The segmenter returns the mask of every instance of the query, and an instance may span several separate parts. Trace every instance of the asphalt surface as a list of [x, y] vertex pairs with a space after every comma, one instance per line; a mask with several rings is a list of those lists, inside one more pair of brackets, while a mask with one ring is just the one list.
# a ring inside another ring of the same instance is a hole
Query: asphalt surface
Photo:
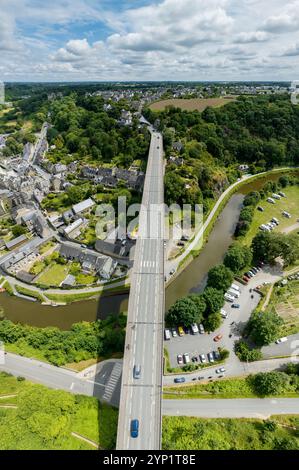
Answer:
[[84, 371], [80, 373], [63, 368], [56, 367], [43, 362], [9, 353], [4, 355], [4, 364], [0, 363], [0, 371], [5, 371], [17, 376], [21, 376], [33, 382], [42, 384], [50, 388], [64, 390], [76, 394], [81, 394], [89, 396], [94, 396], [114, 406], [119, 406], [119, 401], [122, 365], [122, 360], [111, 360], [101, 363], [98, 367], [95, 375]]
[[[159, 449], [161, 445], [161, 408], [163, 331], [164, 311], [164, 247], [163, 243], [164, 233], [163, 201], [164, 191], [164, 168], [162, 144], [162, 135], [152, 131], [152, 136], [142, 202], [142, 206], [139, 216], [139, 232], [135, 250], [135, 256], [131, 279], [125, 351], [124, 357], [117, 440], [117, 449], [144, 450]], [[138, 438], [132, 438], [130, 432], [131, 420], [139, 419], [139, 433]], [[134, 379], [133, 370], [136, 365], [141, 366], [141, 373], [140, 378]]]
[[286, 414], [299, 414], [299, 398], [286, 398], [268, 399], [264, 399], [209, 399], [167, 400], [163, 400], [163, 415], [178, 416], [184, 416], [210, 418], [253, 418], [268, 419], [271, 415]]

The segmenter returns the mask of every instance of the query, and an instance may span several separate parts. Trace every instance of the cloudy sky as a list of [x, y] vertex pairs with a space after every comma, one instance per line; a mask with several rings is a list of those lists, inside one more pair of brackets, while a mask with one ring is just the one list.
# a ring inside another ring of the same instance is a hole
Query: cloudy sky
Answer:
[[0, 78], [4, 81], [140, 80], [299, 80], [299, 0], [290, 1], [274, 0], [49, 0], [0, 0]]

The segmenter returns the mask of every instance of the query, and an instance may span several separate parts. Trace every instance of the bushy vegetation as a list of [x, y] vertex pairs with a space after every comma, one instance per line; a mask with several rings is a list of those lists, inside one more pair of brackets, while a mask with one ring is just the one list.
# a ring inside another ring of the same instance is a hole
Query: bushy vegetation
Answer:
[[285, 234], [277, 232], [261, 232], [256, 235], [252, 241], [252, 248], [253, 256], [256, 260], [261, 259], [268, 263], [272, 264], [277, 257], [281, 257], [286, 265], [294, 263], [295, 261], [299, 259], [299, 236], [295, 233]]
[[36, 350], [38, 357], [43, 357], [49, 362], [58, 366], [73, 362], [80, 362], [80, 361], [101, 356], [108, 356], [116, 352], [122, 352], [124, 345], [126, 318], [123, 314], [116, 317], [109, 317], [105, 320], [98, 320], [92, 323], [84, 322], [74, 324], [69, 331], [62, 331], [55, 327], [39, 328], [26, 325], [15, 324], [9, 320], [0, 321], [0, 340], [9, 345], [13, 345], [15, 350], [26, 356], [26, 350], [30, 350], [31, 357]]
[[299, 419], [296, 414], [295, 416], [272, 416], [269, 420], [249, 419], [207, 419], [187, 417], [163, 417], [163, 423], [162, 448], [165, 450], [299, 450], [299, 440], [297, 432], [293, 427], [298, 428], [299, 423]]
[[256, 309], [252, 314], [248, 323], [246, 327], [246, 335], [250, 336], [250, 337], [257, 346], [262, 346], [267, 345], [279, 338], [280, 333], [280, 329], [283, 323], [282, 319], [276, 312], [272, 311], [267, 311], [263, 312]]
[[248, 344], [244, 341], [240, 340], [242, 341], [237, 342], [235, 346], [235, 351], [240, 360], [244, 362], [252, 362], [263, 359], [262, 358], [262, 354], [260, 350], [258, 349], [251, 349]]
[[115, 446], [118, 414], [117, 410], [104, 404], [100, 404], [96, 398], [70, 394], [64, 391], [50, 390], [43, 386], [30, 383], [24, 380], [20, 381], [15, 378], [4, 373], [0, 373], [0, 395], [16, 395], [6, 399], [5, 404], [12, 404], [16, 408], [0, 408], [0, 450], [94, 450], [94, 446], [72, 435], [73, 432], [93, 441], [101, 449], [113, 449]]

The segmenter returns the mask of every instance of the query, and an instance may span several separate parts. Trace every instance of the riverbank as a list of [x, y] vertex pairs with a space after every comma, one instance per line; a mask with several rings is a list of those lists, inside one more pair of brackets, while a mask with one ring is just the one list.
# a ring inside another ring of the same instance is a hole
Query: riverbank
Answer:
[[216, 202], [199, 232], [190, 240], [185, 249], [176, 259], [166, 262], [167, 268], [167, 273], [174, 269], [175, 273], [168, 281], [167, 286], [171, 284], [180, 273], [201, 253], [208, 240], [210, 234], [214, 227], [219, 216], [226, 206], [231, 197], [243, 187], [249, 184], [264, 178], [268, 178], [272, 176], [280, 177], [281, 175], [290, 174], [299, 174], [299, 168], [287, 167], [289, 168], [276, 168], [267, 172], [263, 172], [255, 175], [245, 175], [241, 180], [234, 183], [228, 187]]

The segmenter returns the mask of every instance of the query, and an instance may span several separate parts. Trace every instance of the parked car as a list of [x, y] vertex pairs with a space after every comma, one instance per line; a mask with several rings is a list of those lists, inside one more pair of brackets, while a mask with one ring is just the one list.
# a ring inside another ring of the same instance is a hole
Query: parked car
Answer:
[[204, 334], [205, 332], [203, 324], [199, 324], [199, 330], [200, 334]]
[[215, 350], [217, 351], [213, 351], [213, 355], [215, 360], [219, 360], [220, 359], [220, 355], [219, 351]]
[[175, 273], [175, 269], [172, 269], [169, 274], [172, 275]]
[[215, 370], [216, 374], [218, 374], [223, 373], [227, 370], [223, 367], [220, 368]]
[[286, 342], [288, 339], [287, 337], [284, 337], [280, 338], [276, 340], [276, 344], [278, 344]]
[[193, 356], [191, 360], [193, 361], [191, 362], [198, 362], [198, 360], [197, 356]]
[[180, 353], [178, 356], [177, 354], [177, 361], [179, 365], [183, 364], [183, 357]]
[[212, 363], [214, 362], [214, 356], [212, 352], [210, 352], [207, 354], [209, 362]]
[[220, 311], [221, 317], [225, 319], [229, 316], [228, 315], [226, 311], [222, 308]]
[[195, 334], [199, 333], [198, 325], [196, 323], [192, 323], [194, 324], [191, 324], [191, 329], [193, 334]]
[[215, 337], [214, 336], [214, 341], [217, 342], [221, 340], [223, 336], [223, 335], [220, 334], [218, 335]]
[[258, 210], [262, 212], [264, 212], [264, 208], [260, 206], [258, 206], [257, 209]]
[[178, 329], [178, 333], [180, 337], [184, 336], [185, 334], [184, 330], [182, 326], [179, 326]]
[[178, 377], [174, 379], [174, 383], [183, 383], [187, 380], [183, 377]]
[[234, 303], [230, 306], [233, 308], [238, 309], [240, 308], [240, 304], [236, 303]]
[[183, 357], [184, 359], [184, 363], [186, 364], [190, 363], [190, 357], [188, 353], [184, 353]]
[[199, 358], [201, 362], [202, 363], [206, 363], [206, 359], [205, 354], [201, 354], [200, 353]]
[[165, 340], [170, 340], [170, 331], [169, 329], [165, 329], [164, 336]]
[[172, 331], [172, 335], [173, 337], [177, 337], [177, 332], [175, 328], [173, 328]]

